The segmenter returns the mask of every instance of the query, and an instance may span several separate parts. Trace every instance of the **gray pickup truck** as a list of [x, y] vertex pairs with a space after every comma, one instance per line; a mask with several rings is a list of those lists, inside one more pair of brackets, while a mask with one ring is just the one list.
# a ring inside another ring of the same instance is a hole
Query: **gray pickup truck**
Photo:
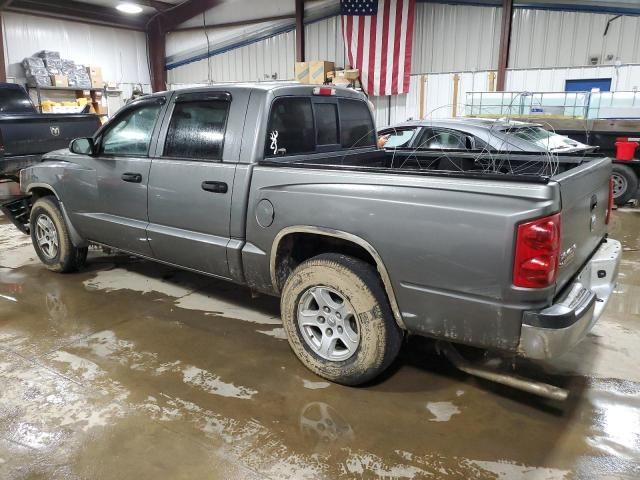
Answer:
[[441, 345], [464, 344], [500, 353], [542, 360], [565, 352], [586, 335], [601, 314], [614, 288], [621, 251], [620, 243], [606, 237], [611, 206], [611, 160], [589, 155], [561, 164], [554, 176], [498, 174], [476, 169], [469, 154], [378, 150], [373, 119], [366, 98], [353, 90], [290, 84], [219, 85], [213, 87], [158, 93], [130, 103], [91, 138], [75, 139], [68, 150], [49, 153], [41, 164], [21, 171], [20, 184], [25, 196], [3, 207], [19, 227], [30, 234], [39, 257], [51, 270], [69, 272], [84, 264], [89, 242], [251, 287], [254, 291], [280, 296], [282, 319], [292, 350], [308, 368], [325, 378], [344, 384], [361, 384], [379, 375], [396, 357], [406, 332], [439, 339]]

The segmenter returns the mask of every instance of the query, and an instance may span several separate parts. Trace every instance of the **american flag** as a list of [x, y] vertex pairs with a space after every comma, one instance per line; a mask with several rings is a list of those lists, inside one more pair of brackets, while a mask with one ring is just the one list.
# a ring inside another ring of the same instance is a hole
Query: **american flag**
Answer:
[[408, 92], [411, 61], [415, 0], [341, 0], [342, 27], [349, 63], [360, 70], [360, 77], [363, 88], [367, 94], [376, 96], [387, 95], [394, 95]]

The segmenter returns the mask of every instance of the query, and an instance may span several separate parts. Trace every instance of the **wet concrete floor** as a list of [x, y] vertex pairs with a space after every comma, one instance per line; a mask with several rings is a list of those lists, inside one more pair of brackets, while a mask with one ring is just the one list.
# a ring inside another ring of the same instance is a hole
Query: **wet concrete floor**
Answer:
[[38, 263], [29, 239], [0, 218], [0, 478], [5, 479], [370, 479], [485, 479], [640, 478], [640, 210], [617, 211], [613, 218], [613, 236], [623, 241], [625, 248], [619, 286], [603, 318], [584, 342], [554, 365], [530, 366], [533, 375], [571, 390], [569, 402], [561, 403], [543, 400], [461, 374], [432, 352], [428, 341], [411, 338], [395, 366], [382, 380], [361, 389], [327, 383], [304, 368], [290, 351], [278, 318], [278, 300], [266, 297], [254, 298], [243, 288], [136, 259], [91, 252], [87, 269], [69, 276], [51, 273]]

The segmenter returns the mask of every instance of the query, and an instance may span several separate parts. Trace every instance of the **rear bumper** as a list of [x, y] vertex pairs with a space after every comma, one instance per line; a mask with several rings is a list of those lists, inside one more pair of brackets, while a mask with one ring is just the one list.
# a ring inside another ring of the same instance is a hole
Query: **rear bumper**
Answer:
[[563, 295], [551, 306], [540, 311], [528, 311], [524, 313], [519, 348], [519, 354], [525, 357], [535, 359], [546, 359], [555, 357], [569, 350], [584, 338], [598, 320], [607, 304], [615, 287], [622, 250], [620, 242], [609, 238], [602, 244]]

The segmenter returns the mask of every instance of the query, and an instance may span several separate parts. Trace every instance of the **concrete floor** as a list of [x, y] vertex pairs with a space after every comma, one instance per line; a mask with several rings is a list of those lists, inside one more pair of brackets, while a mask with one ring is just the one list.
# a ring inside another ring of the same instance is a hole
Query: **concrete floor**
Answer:
[[564, 404], [553, 403], [463, 375], [428, 350], [428, 341], [410, 340], [397, 364], [383, 380], [365, 388], [349, 388], [325, 382], [305, 369], [291, 353], [279, 323], [278, 300], [265, 297], [254, 298], [243, 288], [135, 259], [91, 253], [87, 270], [70, 276], [51, 273], [37, 262], [29, 239], [0, 219], [0, 478], [219, 479], [483, 478], [534, 479], [587, 478], [640, 478], [640, 210], [617, 211], [613, 218], [613, 235], [625, 244], [619, 287], [603, 319], [586, 340], [553, 367], [543, 364], [532, 369], [534, 376], [571, 389], [570, 400]]

